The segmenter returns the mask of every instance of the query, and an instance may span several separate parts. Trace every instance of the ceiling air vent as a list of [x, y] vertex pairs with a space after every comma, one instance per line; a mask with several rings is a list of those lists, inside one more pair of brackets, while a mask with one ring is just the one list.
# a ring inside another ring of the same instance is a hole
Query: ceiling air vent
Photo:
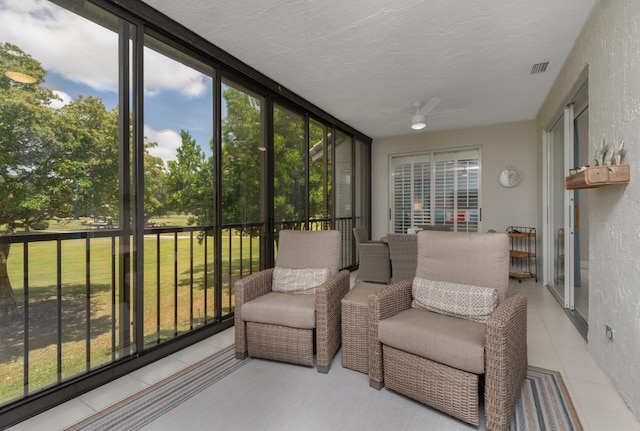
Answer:
[[533, 75], [545, 72], [549, 64], [549, 62], [543, 62], [541, 63], [537, 63], [532, 66], [530, 74]]

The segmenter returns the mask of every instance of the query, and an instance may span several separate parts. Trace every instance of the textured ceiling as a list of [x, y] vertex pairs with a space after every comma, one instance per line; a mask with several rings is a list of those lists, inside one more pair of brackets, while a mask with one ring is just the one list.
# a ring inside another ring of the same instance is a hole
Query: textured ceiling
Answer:
[[[426, 103], [432, 98], [443, 99], [427, 117], [427, 131], [509, 122], [534, 118], [597, 0], [473, 0], [250, 0], [228, 1], [192, 0], [144, 0], [148, 4], [322, 109], [370, 137], [378, 137], [414, 133], [408, 125], [416, 102]], [[550, 63], [545, 73], [531, 75], [532, 64], [546, 61]]]

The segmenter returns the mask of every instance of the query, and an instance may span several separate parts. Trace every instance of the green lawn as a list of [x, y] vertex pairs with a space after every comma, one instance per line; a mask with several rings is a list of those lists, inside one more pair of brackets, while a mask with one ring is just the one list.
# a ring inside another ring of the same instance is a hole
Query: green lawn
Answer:
[[[113, 297], [112, 265], [119, 269], [119, 258], [112, 256], [111, 238], [90, 239], [89, 246], [84, 238], [63, 241], [61, 248], [61, 309], [58, 308], [56, 242], [34, 242], [28, 247], [29, 348], [29, 392], [57, 383], [57, 339], [61, 337], [62, 379], [83, 373], [87, 366], [88, 343], [91, 368], [110, 362], [113, 354], [118, 358], [122, 349], [116, 337], [115, 354], [112, 348], [112, 329], [115, 324], [117, 336], [120, 319], [119, 307], [112, 307]], [[205, 243], [199, 244], [194, 233], [192, 256], [189, 233], [180, 233], [176, 242], [173, 234], [149, 235], [144, 238], [144, 323], [145, 345], [149, 346], [202, 324], [214, 318], [214, 242], [208, 238], [205, 262]], [[23, 396], [24, 352], [24, 323], [21, 319], [0, 330], [0, 380], [2, 384], [0, 403]], [[235, 236], [222, 238], [222, 298], [223, 315], [233, 308], [232, 282], [250, 272], [250, 239]], [[10, 277], [15, 294], [20, 302], [24, 297], [23, 245], [13, 244], [8, 262]], [[259, 239], [254, 239], [252, 244], [253, 272], [259, 269]], [[68, 230], [72, 224], [61, 226], [52, 221], [50, 230]], [[181, 219], [157, 221], [171, 225], [179, 225]], [[90, 336], [87, 344], [87, 312], [90, 316]], [[115, 288], [115, 304], [121, 303], [117, 287]], [[240, 275], [240, 249], [242, 245], [242, 270]], [[58, 316], [61, 316], [61, 332], [58, 331]], [[173, 249], [177, 242], [177, 254]]]

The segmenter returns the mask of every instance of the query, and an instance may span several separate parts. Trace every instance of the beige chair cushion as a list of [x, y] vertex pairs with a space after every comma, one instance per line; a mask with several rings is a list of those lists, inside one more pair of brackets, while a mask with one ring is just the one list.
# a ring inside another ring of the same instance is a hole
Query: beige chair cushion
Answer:
[[300, 269], [275, 267], [273, 272], [272, 291], [277, 292], [300, 294], [316, 294], [316, 287], [322, 284], [329, 278], [330, 274], [329, 268], [323, 268], [319, 269], [309, 268]]
[[341, 232], [335, 230], [319, 231], [307, 231], [283, 230], [279, 232], [277, 261], [274, 267], [291, 268], [329, 268], [332, 275], [338, 273], [340, 264], [341, 240]]
[[443, 315], [425, 310], [410, 308], [391, 317], [380, 321], [378, 327], [378, 338], [381, 343], [458, 369], [477, 374], [484, 374], [484, 331], [486, 326], [482, 323]]
[[315, 295], [303, 295], [275, 292], [270, 292], [242, 305], [241, 310], [242, 319], [246, 321], [277, 325], [306, 329], [311, 329], [316, 327]]
[[428, 280], [417, 277], [413, 280], [412, 291], [413, 300], [411, 306], [415, 308], [424, 309], [446, 315], [485, 323], [497, 305], [498, 295], [496, 289], [441, 281]]
[[417, 234], [418, 248], [417, 266], [415, 277], [432, 280], [438, 280], [464, 284], [481, 286], [498, 289], [499, 304], [507, 297], [509, 269], [509, 240], [506, 233], [467, 233], [428, 231], [422, 231]]

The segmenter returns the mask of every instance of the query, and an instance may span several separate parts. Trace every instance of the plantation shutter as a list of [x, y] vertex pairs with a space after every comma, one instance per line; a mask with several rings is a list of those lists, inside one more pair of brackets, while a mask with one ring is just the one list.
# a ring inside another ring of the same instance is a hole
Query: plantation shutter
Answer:
[[393, 202], [393, 211], [394, 227], [393, 231], [396, 233], [406, 233], [408, 228], [411, 227], [411, 208], [410, 204], [412, 199], [411, 192], [412, 177], [411, 173], [412, 171], [410, 163], [398, 163], [395, 167], [393, 173], [393, 191], [394, 195]]
[[[446, 159], [448, 155], [440, 154], [435, 162], [434, 177], [435, 186], [434, 195], [435, 220], [438, 225], [453, 225], [453, 213], [455, 210], [455, 161]], [[446, 160], [437, 160], [444, 156]]]
[[431, 206], [430, 202], [431, 188], [431, 162], [418, 162], [413, 165], [413, 178], [414, 182], [412, 202], [413, 225], [415, 226], [429, 224], [431, 223], [431, 214], [430, 210]]
[[479, 186], [479, 149], [430, 153], [412, 156], [392, 157], [392, 200], [391, 219], [392, 231], [398, 233], [406, 233], [408, 228], [426, 225], [441, 225], [450, 226], [454, 231], [477, 232], [479, 228], [480, 201]]
[[479, 169], [478, 158], [473, 159], [466, 159], [458, 160], [457, 202], [458, 204], [457, 210], [464, 215], [464, 220], [458, 220], [457, 231], [476, 232], [479, 230]]

